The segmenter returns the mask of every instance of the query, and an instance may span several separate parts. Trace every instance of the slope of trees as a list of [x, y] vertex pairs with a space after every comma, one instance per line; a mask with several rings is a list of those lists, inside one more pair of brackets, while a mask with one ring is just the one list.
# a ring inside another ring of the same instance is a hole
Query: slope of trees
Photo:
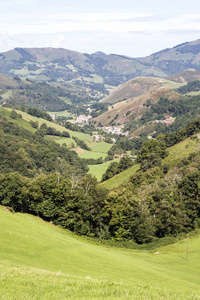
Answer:
[[6, 119], [0, 119], [0, 133], [1, 131], [0, 140], [0, 172], [7, 173], [16, 171], [23, 175], [30, 177], [34, 176], [42, 172], [47, 173], [56, 171], [58, 167], [63, 165], [63, 172], [66, 170], [76, 172], [86, 172], [88, 168], [84, 160], [81, 160], [74, 151], [70, 151], [67, 147], [51, 142], [44, 140], [41, 135], [33, 134], [27, 130], [21, 128], [17, 125], [7, 121]]
[[[77, 156], [74, 152], [70, 152], [66, 147], [61, 147], [53, 143], [46, 142], [42, 137], [32, 134], [5, 120], [1, 120], [0, 153], [0, 204], [11, 207], [15, 211], [25, 212], [34, 214], [63, 227], [71, 230], [78, 234], [105, 239], [112, 239], [118, 241], [132, 241], [140, 244], [147, 243], [163, 237], [175, 236], [199, 228], [200, 222], [200, 155], [199, 150], [187, 156], [173, 168], [163, 165], [162, 159], [167, 155], [167, 147], [187, 138], [200, 131], [200, 119], [194, 121], [186, 127], [173, 134], [161, 135], [157, 139], [144, 142], [138, 154], [137, 160], [140, 164], [140, 170], [127, 181], [109, 192], [100, 186], [95, 178], [85, 174], [87, 167]], [[116, 165], [112, 166], [114, 169], [127, 167], [128, 162], [125, 158]]]

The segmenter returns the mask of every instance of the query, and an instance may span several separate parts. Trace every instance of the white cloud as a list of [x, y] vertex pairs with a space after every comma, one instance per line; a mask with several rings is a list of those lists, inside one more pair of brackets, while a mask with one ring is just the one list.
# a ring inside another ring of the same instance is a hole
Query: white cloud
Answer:
[[57, 34], [56, 39], [53, 41], [52, 46], [56, 48], [62, 47], [61, 46], [63, 43], [65, 39], [64, 35], [62, 34]]
[[104, 31], [116, 33], [129, 32], [135, 31], [140, 32], [146, 31], [151, 32], [159, 32], [167, 30], [195, 29], [200, 30], [200, 14], [190, 15], [177, 15], [173, 17], [165, 17], [148, 14], [134, 13], [119, 13], [111, 12], [109, 13], [98, 13], [76, 14], [54, 14], [56, 15], [49, 14], [41, 16], [36, 16], [30, 17], [30, 15], [18, 15], [11, 20], [2, 18], [0, 20], [0, 28], [3, 28], [4, 32], [9, 34], [30, 33], [56, 33], [74, 31]]
[[[52, 8], [53, 2], [50, 0], [51, 4], [45, 9], [31, 9], [23, 11], [23, 4], [26, 0], [8, 0], [3, 7], [7, 5], [20, 3], [20, 7], [16, 7], [16, 14], [14, 9], [10, 10], [8, 14], [2, 12], [0, 16], [0, 51], [7, 50], [16, 47], [42, 47], [46, 46], [61, 47], [84, 52], [94, 52], [100, 50], [109, 53], [119, 53], [132, 56], [143, 56], [166, 47], [170, 47], [188, 40], [199, 38], [200, 26], [200, 14], [196, 13], [192, 14], [182, 14], [178, 13], [168, 16], [164, 13], [142, 13], [132, 10], [126, 12], [122, 11], [112, 11], [101, 13], [67, 13], [71, 10], [66, 6], [62, 13], [60, 9], [53, 11]], [[36, 2], [28, 0], [27, 4]]]

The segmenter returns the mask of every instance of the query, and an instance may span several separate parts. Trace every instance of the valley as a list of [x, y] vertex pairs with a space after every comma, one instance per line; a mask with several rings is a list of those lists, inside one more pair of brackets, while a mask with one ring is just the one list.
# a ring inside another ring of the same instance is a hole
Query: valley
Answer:
[[5, 300], [16, 299], [200, 299], [199, 277], [200, 209], [200, 61], [199, 56], [200, 39], [179, 45], [142, 58], [132, 58], [127, 56], [97, 52], [90, 54], [59, 48], [17, 48], [0, 54], [0, 253], [1, 294]]

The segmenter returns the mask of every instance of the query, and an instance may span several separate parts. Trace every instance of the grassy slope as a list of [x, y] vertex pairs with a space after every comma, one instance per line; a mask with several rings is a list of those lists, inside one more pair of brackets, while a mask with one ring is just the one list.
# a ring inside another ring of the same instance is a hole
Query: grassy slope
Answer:
[[[185, 259], [186, 241], [184, 240], [172, 245], [158, 249], [152, 252], [111, 248], [89, 242], [85, 239], [81, 238], [32, 216], [18, 213], [14, 215], [0, 207], [0, 249], [1, 295], [2, 299], [118, 299], [197, 299], [200, 295], [200, 268], [199, 264], [200, 258], [200, 235], [190, 239], [188, 260]], [[155, 255], [155, 251], [160, 252]]]
[[[176, 166], [183, 158], [187, 158], [188, 157], [190, 153], [199, 151], [200, 147], [200, 140], [198, 139], [193, 139], [189, 138], [173, 146], [168, 149], [169, 155], [164, 159], [162, 160], [163, 164], [168, 164], [171, 168]], [[121, 184], [125, 181], [139, 169], [139, 165], [136, 165], [131, 168], [121, 173], [102, 183], [101, 184], [102, 186], [106, 188], [111, 189]]]
[[[70, 135], [70, 136], [74, 136], [80, 138], [78, 139], [87, 140], [89, 141], [92, 140], [89, 134], [86, 134], [79, 132], [69, 130], [62, 126], [56, 124], [52, 122], [50, 122], [41, 118], [38, 118], [30, 115], [24, 112], [16, 110], [16, 112], [22, 115], [23, 120], [30, 122], [30, 120], [37, 121], [38, 121], [39, 127], [42, 123], [46, 123], [48, 127], [49, 126], [55, 128], [55, 129], [61, 131], [59, 132], [68, 131]], [[22, 124], [23, 125], [19, 124], [19, 119], [15, 120], [12, 119], [12, 122], [16, 122], [19, 126], [25, 127], [24, 128], [29, 130], [29, 128], [27, 128], [27, 122], [26, 122]], [[9, 108], [1, 108], [1, 110], [3, 109], [9, 111], [10, 113], [11, 109]]]
[[173, 146], [168, 149], [169, 153], [169, 155], [164, 159], [163, 160], [163, 164], [169, 164], [170, 167], [175, 167], [183, 158], [187, 158], [190, 153], [199, 151], [200, 144], [200, 140], [198, 139], [193, 139], [189, 138]]
[[118, 186], [119, 185], [126, 180], [129, 179], [130, 176], [135, 174], [135, 172], [139, 169], [139, 165], [134, 165], [134, 166], [124, 171], [109, 179], [102, 183], [101, 182], [101, 186], [105, 187], [106, 188], [111, 189]]
[[104, 174], [111, 162], [113, 162], [113, 160], [111, 161], [109, 161], [105, 163], [96, 165], [89, 165], [89, 171], [88, 173], [95, 176], [99, 182], [101, 179], [103, 174]]

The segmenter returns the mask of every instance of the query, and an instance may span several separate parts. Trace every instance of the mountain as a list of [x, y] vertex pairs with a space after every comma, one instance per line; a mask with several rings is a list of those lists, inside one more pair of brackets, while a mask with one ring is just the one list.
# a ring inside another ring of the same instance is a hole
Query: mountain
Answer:
[[170, 49], [166, 49], [143, 58], [133, 58], [121, 55], [111, 54], [108, 55], [99, 51], [92, 54], [82, 53], [61, 48], [57, 49], [53, 48], [17, 48], [6, 52], [0, 53], [0, 69], [2, 73], [11, 76], [19, 76], [22, 78], [27, 78], [39, 81], [44, 81], [53, 82], [61, 85], [76, 86], [81, 87], [84, 92], [92, 95], [97, 98], [103, 98], [108, 94], [111, 88], [138, 76], [165, 77], [179, 73], [187, 69], [193, 68], [200, 71], [200, 39], [192, 42], [188, 42], [174, 47]]
[[106, 103], [113, 104], [123, 100], [126, 100], [140, 96], [157, 89], [161, 87], [167, 87], [171, 89], [177, 89], [184, 84], [197, 80], [200, 80], [200, 71], [193, 69], [189, 69], [177, 74], [165, 78], [147, 77], [137, 77], [130, 80], [122, 84], [117, 87], [107, 96], [100, 101]]
[[198, 71], [194, 69], [187, 69], [180, 73], [166, 77], [168, 78], [165, 79], [169, 80], [174, 81], [178, 83], [183, 83], [188, 84], [186, 83], [191, 82], [196, 80], [200, 80], [200, 71]]
[[[142, 117], [142, 116], [148, 108], [146, 105], [147, 101], [150, 100], [152, 104], [156, 104], [160, 98], [168, 98], [169, 100], [173, 100], [177, 101], [177, 100], [185, 98], [184, 96], [166, 87], [159, 85], [158, 80], [155, 85], [150, 85], [150, 91], [147, 92], [137, 97], [133, 98], [114, 104], [109, 107], [108, 111], [95, 118], [92, 122], [97, 124], [101, 123], [103, 125], [108, 125], [114, 120], [116, 124], [121, 124], [128, 123], [131, 117], [134, 116], [134, 119], [138, 119]], [[148, 89], [146, 84], [145, 90], [149, 90]], [[147, 80], [148, 83], [148, 77]]]
[[164, 77], [166, 74], [162, 72], [157, 68], [145, 66], [136, 59], [113, 54], [107, 55], [101, 52], [97, 52], [93, 54], [81, 53], [65, 49], [43, 48], [16, 48], [13, 50], [6, 52], [0, 54], [0, 66], [1, 72], [11, 76], [17, 75], [21, 77], [33, 79], [40, 81], [66, 82], [81, 83], [83, 86], [91, 88], [92, 85], [105, 84], [115, 86], [141, 74], [149, 76], [157, 76]]
[[198, 40], [181, 44], [174, 47], [173, 48], [165, 49], [159, 52], [153, 54], [144, 58], [139, 58], [138, 61], [146, 66], [152, 66], [158, 68], [163, 72], [166, 74], [170, 75], [178, 73], [183, 71], [186, 69], [193, 68], [200, 71], [200, 58], [199, 54], [200, 50], [200, 39], [198, 39]]

